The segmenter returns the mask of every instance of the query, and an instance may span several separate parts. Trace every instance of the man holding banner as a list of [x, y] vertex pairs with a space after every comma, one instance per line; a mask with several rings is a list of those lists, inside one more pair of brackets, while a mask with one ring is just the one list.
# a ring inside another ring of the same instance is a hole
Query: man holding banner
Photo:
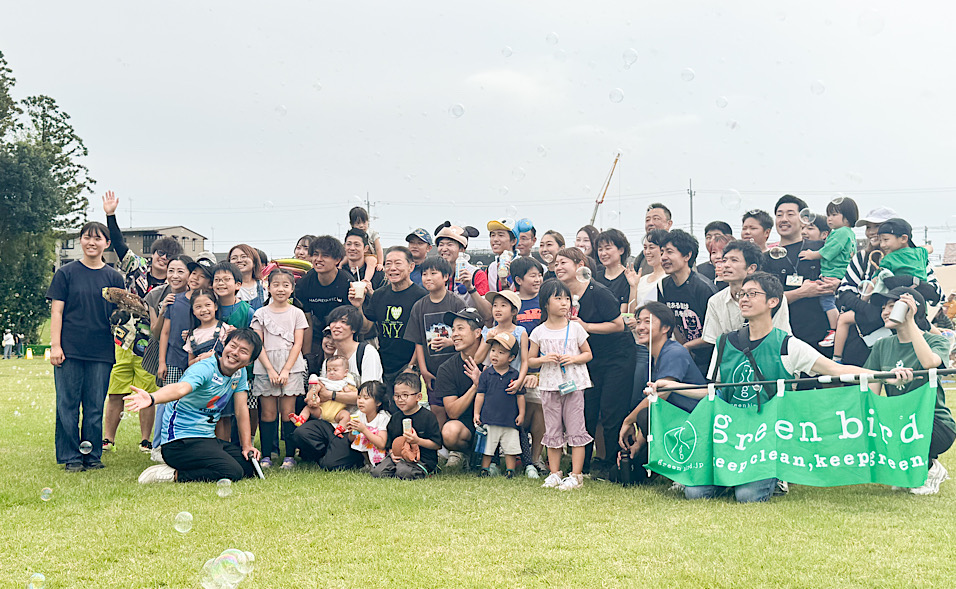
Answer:
[[[690, 416], [666, 403], [652, 403], [649, 468], [685, 485], [687, 499], [714, 498], [732, 491], [739, 503], [765, 501], [772, 496], [778, 479], [823, 486], [869, 482], [872, 463], [892, 464], [892, 469], [905, 470], [925, 464], [921, 458], [904, 464], [896, 454], [894, 432], [912, 442], [924, 437], [917, 432], [929, 429], [913, 417], [913, 426], [883, 425], [884, 408], [872, 406], [868, 389], [865, 397], [854, 387], [786, 393], [782, 381], [800, 372], [837, 376], [872, 373], [867, 369], [837, 364], [821, 355], [812, 346], [773, 326], [772, 315], [783, 297], [783, 287], [775, 276], [758, 271], [744, 283], [739, 295], [741, 313], [749, 325], [720, 338], [709, 369], [712, 381], [727, 384], [778, 380], [775, 397], [766, 385], [721, 386], [718, 399], [714, 389], [681, 390], [685, 396], [710, 399], [698, 404]], [[820, 444], [831, 431], [838, 440], [863, 438], [858, 443]], [[901, 367], [893, 369], [901, 385], [912, 378], [912, 370]], [[919, 479], [918, 468], [905, 477], [888, 477], [899, 482]], [[647, 392], [665, 398], [668, 393], [652, 384]], [[869, 442], [873, 452], [855, 451], [863, 442]], [[856, 396], [843, 393], [856, 390]]]
[[[865, 364], [866, 368], [878, 371], [886, 371], [902, 367], [918, 370], [937, 368], [946, 368], [946, 360], [949, 356], [950, 344], [945, 336], [928, 333], [930, 326], [926, 318], [924, 298], [914, 288], [898, 287], [885, 294], [873, 294], [869, 302], [882, 307], [882, 317], [886, 327], [895, 330], [894, 335], [876, 341]], [[949, 449], [956, 438], [956, 424], [950, 410], [946, 405], [944, 389], [939, 383], [936, 388], [935, 402], [928, 454], [929, 469], [927, 479], [923, 485], [908, 489], [912, 494], [925, 495], [938, 493], [940, 484], [949, 478], [948, 472], [938, 460], [938, 456]], [[881, 387], [888, 398], [906, 394], [917, 387], [915, 382], [897, 385], [883, 385], [878, 382], [871, 385], [873, 392], [879, 394]], [[898, 323], [890, 318], [896, 302], [904, 302], [907, 306], [905, 319]]]

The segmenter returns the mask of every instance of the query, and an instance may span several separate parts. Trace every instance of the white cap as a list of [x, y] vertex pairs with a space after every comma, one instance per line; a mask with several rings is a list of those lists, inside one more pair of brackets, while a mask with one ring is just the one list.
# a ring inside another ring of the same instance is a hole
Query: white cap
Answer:
[[877, 207], [858, 220], [856, 224], [857, 227], [862, 227], [869, 223], [880, 224], [890, 219], [900, 217], [893, 209], [886, 207]]

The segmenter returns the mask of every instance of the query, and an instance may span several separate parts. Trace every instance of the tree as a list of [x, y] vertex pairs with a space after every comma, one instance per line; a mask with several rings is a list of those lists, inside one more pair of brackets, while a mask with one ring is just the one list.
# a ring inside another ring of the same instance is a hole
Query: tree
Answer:
[[17, 101], [11, 96], [16, 79], [0, 51], [0, 329], [7, 328], [26, 334], [34, 342], [39, 327], [50, 313], [44, 296], [52, 277], [55, 242], [64, 232], [77, 229], [85, 220], [85, 212], [94, 182], [81, 160], [89, 152], [70, 123], [70, 116], [61, 110], [52, 97], [36, 96]]

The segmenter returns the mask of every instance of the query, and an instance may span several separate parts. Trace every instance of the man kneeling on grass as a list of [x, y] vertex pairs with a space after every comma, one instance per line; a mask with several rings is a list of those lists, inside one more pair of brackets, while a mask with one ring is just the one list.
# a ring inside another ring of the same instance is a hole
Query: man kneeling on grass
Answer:
[[390, 453], [370, 472], [374, 478], [391, 477], [408, 480], [422, 478], [436, 471], [438, 459], [438, 450], [442, 444], [442, 438], [437, 419], [430, 411], [421, 407], [419, 403], [421, 399], [421, 381], [417, 374], [402, 372], [395, 377], [393, 399], [399, 411], [393, 413], [386, 428], [387, 434], [386, 447]]
[[[223, 352], [195, 363], [186, 370], [179, 382], [163, 387], [153, 394], [131, 386], [134, 393], [125, 397], [127, 411], [137, 411], [161, 403], [169, 403], [163, 416], [163, 430], [166, 434], [161, 450], [165, 463], [147, 468], [139, 477], [139, 483], [170, 482], [215, 481], [225, 478], [236, 481], [256, 474], [251, 459], [260, 457], [260, 452], [253, 446], [247, 404], [248, 385], [245, 368], [257, 358], [262, 348], [261, 338], [250, 328], [241, 328], [231, 332], [226, 338]], [[215, 428], [224, 408], [234, 403], [241, 448], [215, 437]]]

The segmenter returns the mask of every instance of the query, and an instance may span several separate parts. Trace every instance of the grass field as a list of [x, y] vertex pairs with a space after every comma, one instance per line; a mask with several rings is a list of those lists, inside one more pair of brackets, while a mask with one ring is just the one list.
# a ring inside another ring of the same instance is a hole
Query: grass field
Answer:
[[[249, 480], [234, 484], [232, 496], [220, 499], [213, 484], [138, 486], [136, 478], [149, 459], [137, 450], [136, 416], [121, 424], [117, 450], [104, 456], [105, 470], [68, 475], [55, 464], [52, 368], [41, 360], [0, 362], [0, 459], [0, 587], [24, 587], [32, 571], [46, 575], [46, 588], [196, 588], [202, 563], [230, 547], [255, 553], [256, 569], [239, 587], [656, 587], [911, 587], [951, 586], [956, 578], [956, 481], [945, 482], [938, 496], [918, 497], [873, 485], [833, 489], [794, 487], [788, 496], [761, 505], [738, 505], [724, 500], [689, 503], [666, 491], [667, 485], [624, 489], [608, 483], [586, 482], [583, 490], [567, 493], [545, 490], [529, 480], [480, 479], [458, 473], [415, 482], [376, 480], [358, 473], [332, 474], [302, 467], [291, 473], [273, 470], [265, 481]], [[174, 517], [182, 510], [194, 515], [193, 530], [183, 535], [174, 529]], [[942, 458], [951, 471], [956, 469], [952, 451]], [[44, 486], [53, 490], [50, 501], [40, 500]]]

